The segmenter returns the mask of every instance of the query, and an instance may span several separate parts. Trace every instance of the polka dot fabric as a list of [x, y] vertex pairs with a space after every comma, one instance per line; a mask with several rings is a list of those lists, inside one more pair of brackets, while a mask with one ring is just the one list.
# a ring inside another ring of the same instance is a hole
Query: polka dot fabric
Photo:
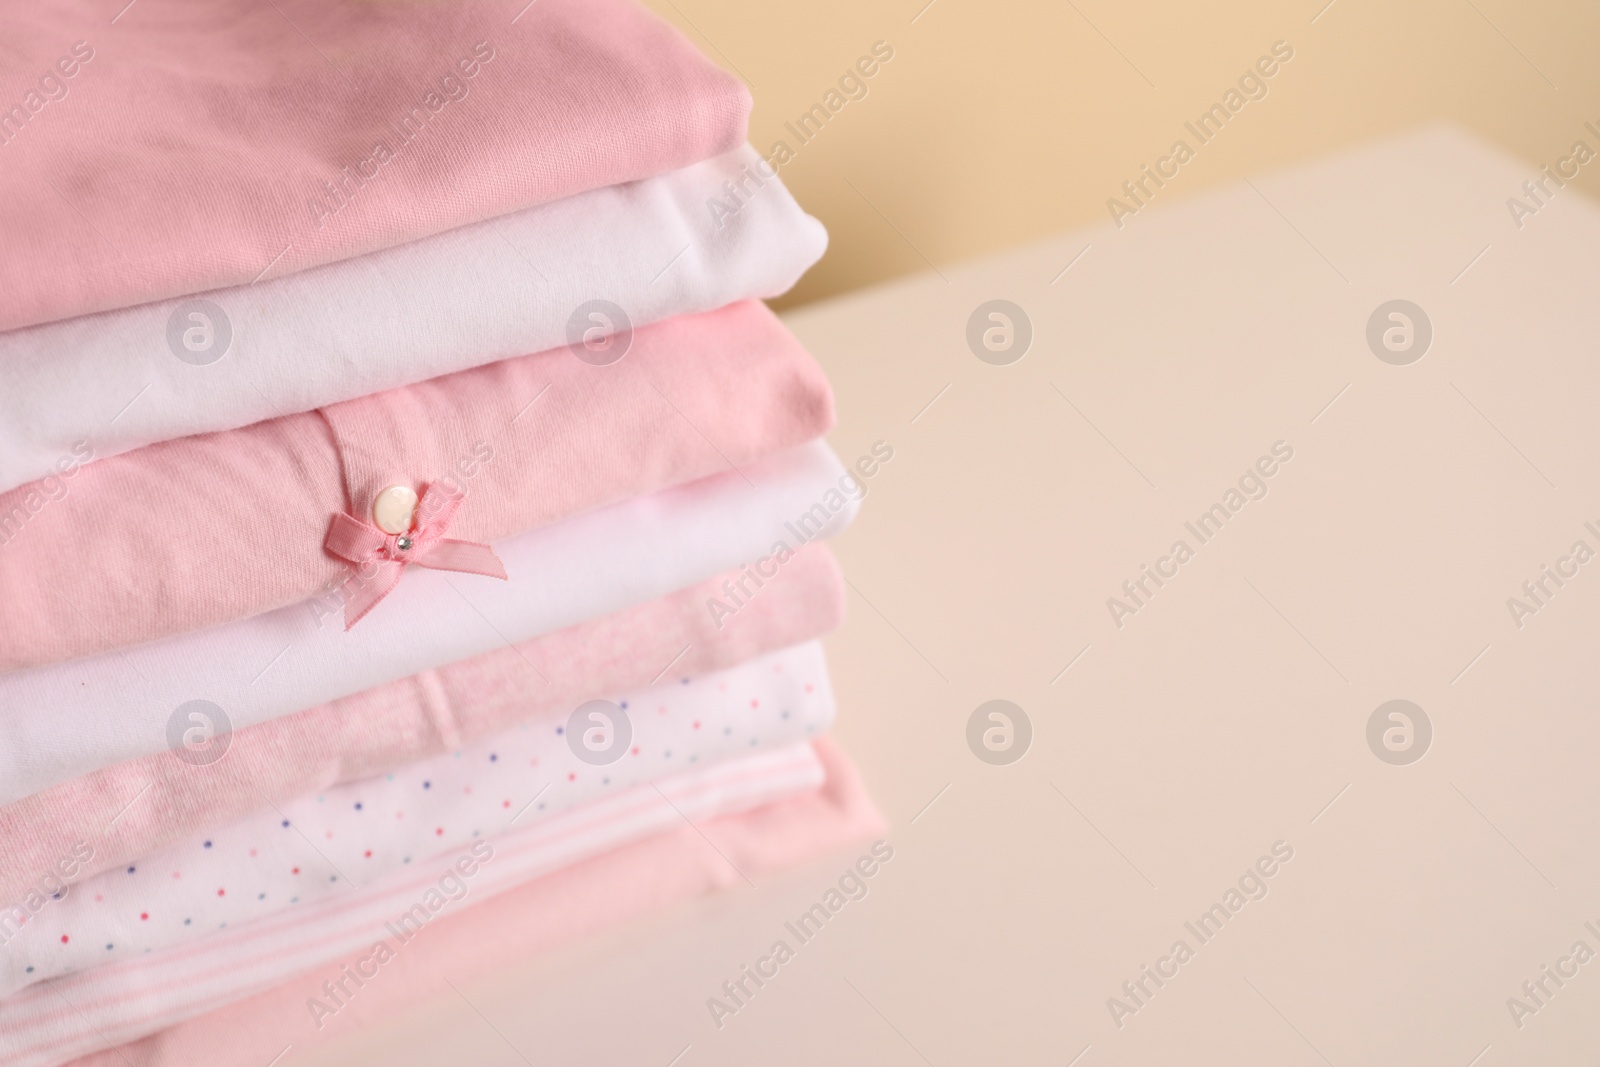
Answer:
[[612, 699], [624, 712], [632, 734], [626, 753], [607, 765], [579, 758], [585, 741], [568, 742], [567, 715], [541, 717], [457, 751], [417, 762], [391, 773], [266, 807], [261, 814], [206, 833], [79, 884], [27, 920], [0, 948], [0, 992], [200, 938], [212, 932], [370, 886], [382, 876], [467, 844], [528, 826], [601, 797], [694, 767], [811, 738], [827, 731], [835, 709], [820, 643], [814, 641], [696, 678], [682, 678]]
[[[224, 930], [181, 946], [122, 959], [24, 989], [0, 1002], [0, 1067], [52, 1067], [96, 1051], [110, 1053], [110, 1067], [151, 1067], [169, 1051], [160, 1038], [132, 1051], [127, 1042], [274, 987], [293, 991], [295, 1019], [320, 1034], [348, 1033], [347, 1016], [319, 1031], [306, 998], [325, 995], [317, 971], [353, 953], [371, 957], [381, 941], [394, 953], [384, 971], [437, 944], [450, 928], [508, 893], [521, 898], [515, 906], [539, 908], [548, 898], [528, 900], [519, 890], [582, 877], [594, 859], [606, 862], [645, 843], [653, 857], [590, 886], [580, 906], [560, 901], [553, 910], [489, 922], [487, 935], [471, 938], [502, 950], [516, 943], [516, 927], [530, 920], [568, 935], [623, 920], [628, 898], [641, 893], [660, 904], [674, 865], [656, 846], [686, 845], [716, 886], [736, 885], [740, 871], [766, 871], [784, 855], [796, 860], [816, 842], [817, 802], [836, 807], [853, 775], [825, 737], [687, 769], [656, 782], [603, 796], [558, 816], [401, 869], [360, 893], [333, 897]], [[261, 1067], [276, 1055], [282, 1067], [304, 1061], [303, 1029], [268, 1023], [273, 1050], [248, 1067]], [[257, 1028], [247, 1021], [223, 1041], [230, 1055], [174, 1053], [173, 1063], [189, 1067], [232, 1058]], [[392, 985], [387, 976], [361, 992], [354, 1016], [365, 1015], [369, 996]], [[465, 852], [479, 858], [476, 874], [460, 875]], [[292, 1059], [284, 1059], [285, 1030], [296, 1030]], [[471, 974], [474, 966], [446, 968], [451, 975]], [[467, 894], [461, 892], [456, 875], [467, 878]]]

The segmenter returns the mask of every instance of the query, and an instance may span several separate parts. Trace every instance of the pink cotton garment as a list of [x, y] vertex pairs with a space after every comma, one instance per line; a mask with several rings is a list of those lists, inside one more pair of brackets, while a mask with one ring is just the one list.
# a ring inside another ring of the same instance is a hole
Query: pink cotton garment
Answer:
[[[798, 544], [837, 536], [855, 516], [866, 485], [848, 475], [833, 452], [819, 439], [730, 471], [626, 501], [495, 544], [511, 582], [417, 568], [362, 625], [348, 632], [327, 616], [338, 611], [337, 600], [302, 601], [260, 616], [70, 662], [0, 674], [0, 709], [26, 709], [26, 713], [0, 714], [0, 802], [10, 803], [83, 774], [184, 746], [184, 734], [199, 718], [241, 729], [539, 636], [670, 593], [742, 564], [768, 576]], [[179, 710], [198, 698], [211, 703]]]
[[827, 546], [806, 546], [736, 614], [715, 621], [705, 605], [737, 571], [626, 610], [233, 733], [227, 754], [217, 762], [194, 765], [165, 752], [85, 775], [0, 808], [0, 910], [133, 862], [207, 828], [227, 824], [294, 797], [388, 772], [598, 696], [725, 668], [831, 632], [844, 620], [843, 579]]
[[487, 544], [616, 502], [721, 472], [819, 437], [833, 424], [833, 397], [822, 370], [764, 304], [750, 300], [702, 315], [682, 316], [638, 330], [621, 361], [598, 367], [563, 348], [505, 361], [240, 429], [165, 442], [78, 468], [47, 497], [37, 482], [0, 496], [0, 672], [60, 662], [253, 616], [334, 591], [353, 571], [323, 548], [332, 516], [343, 510], [370, 522], [372, 500], [387, 485], [423, 486], [445, 478], [467, 495], [448, 536]]
[[629, 0], [542, 0], [526, 6], [501, 0], [372, 3], [355, 0], [215, 0], [199, 6], [182, 0], [139, 0], [124, 7], [92, 0], [46, 0], [8, 7], [0, 20], [6, 74], [0, 117], [0, 330], [256, 281], [337, 261], [587, 190], [659, 174], [736, 148], [743, 140], [751, 100], [744, 86], [709, 63], [673, 29]]
[[[371, 954], [366, 950], [309, 971], [270, 990], [134, 1041], [74, 1061], [77, 1067], [261, 1067], [291, 1044], [297, 1054], [324, 1049], [345, 1037], [438, 998], [456, 996], [445, 979], [502, 970], [579, 937], [622, 924], [677, 902], [741, 883], [740, 870], [753, 878], [821, 857], [884, 833], [884, 823], [849, 761], [825, 737], [812, 745], [827, 771], [822, 790], [740, 815], [700, 823], [698, 829], [686, 826], [564, 869], [433, 923], [381, 968], [381, 977], [356, 988], [345, 976]], [[322, 983], [342, 981], [354, 991], [331, 1016], [311, 1009], [311, 1000], [328, 998]]]
[[288, 913], [214, 931], [194, 944], [110, 963], [32, 987], [0, 1002], [7, 1024], [0, 1028], [0, 1067], [37, 1067], [142, 1037], [166, 1025], [268, 989], [305, 971], [370, 947], [390, 935], [407, 944], [432, 923], [576, 863], [653, 836], [815, 792], [826, 781], [826, 769], [811, 745], [800, 744], [688, 771], [596, 801], [529, 828], [416, 864], [341, 901], [311, 904]]
[[785, 749], [826, 734], [836, 709], [820, 641], [813, 640], [719, 671], [622, 692], [595, 694], [601, 699], [534, 718], [473, 743], [396, 768], [393, 772], [272, 803], [241, 820], [200, 830], [173, 845], [96, 876], [33, 910], [0, 910], [0, 997], [31, 985], [163, 953], [200, 949], [213, 932], [341, 907], [439, 857], [458, 855], [481, 841], [499, 845], [535, 828], [639, 790], [651, 800], [681, 774]]
[[[823, 254], [827, 237], [821, 224], [803, 213], [777, 178], [763, 179], [735, 213], [708, 211], [707, 203], [726, 198], [725, 181], [751, 183], [751, 173], [764, 169], [754, 148], [748, 147], [643, 181], [597, 189], [371, 254], [248, 285], [169, 300], [0, 333], [0, 493], [79, 465], [88, 451], [98, 460], [178, 437], [227, 430], [565, 344], [575, 310], [601, 297], [625, 309], [633, 327], [783, 293]], [[186, 327], [174, 346], [170, 330], [175, 320]]]

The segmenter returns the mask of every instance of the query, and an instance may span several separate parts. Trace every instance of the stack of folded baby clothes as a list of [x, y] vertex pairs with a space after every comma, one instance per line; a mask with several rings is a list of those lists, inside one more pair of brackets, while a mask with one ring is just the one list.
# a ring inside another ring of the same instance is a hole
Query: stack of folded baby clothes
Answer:
[[118, 13], [90, 0], [50, 0], [6, 13], [7, 69], [37, 72], [0, 127], [0, 683], [0, 1064], [265, 1064], [572, 935], [841, 846], [880, 827], [851, 767], [825, 738], [835, 708], [818, 639], [842, 621], [843, 582], [824, 541], [848, 524], [865, 487], [821, 442], [833, 415], [823, 372], [760, 301], [785, 291], [822, 253], [826, 237], [745, 141], [747, 92], [631, 0], [400, 3], [137, 0]]

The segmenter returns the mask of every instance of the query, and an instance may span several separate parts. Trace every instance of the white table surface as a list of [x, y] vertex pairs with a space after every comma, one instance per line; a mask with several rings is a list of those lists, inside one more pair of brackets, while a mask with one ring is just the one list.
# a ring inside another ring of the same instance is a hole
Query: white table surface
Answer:
[[[1518, 230], [1505, 203], [1536, 171], [1446, 129], [1187, 198], [1174, 187], [1134, 218], [798, 311], [787, 319], [832, 375], [840, 406], [834, 446], [848, 462], [881, 438], [896, 449], [838, 550], [853, 588], [848, 626], [828, 643], [842, 705], [838, 732], [891, 821], [896, 860], [720, 1031], [705, 1003], [826, 889], [854, 852], [635, 923], [496, 975], [452, 976], [464, 993], [295, 1061], [306, 1064], [1079, 1064], [1439, 1064], [1454, 1067], [1589, 1062], [1600, 1045], [1600, 958], [1586, 965], [1518, 1028], [1506, 1000], [1600, 928], [1599, 560], [1588, 564], [1518, 629], [1505, 601], [1600, 525], [1599, 211], [1566, 189]], [[1105, 601], [1188, 532], [1183, 529], [1279, 439], [1295, 456], [1119, 630]], [[1021, 304], [1035, 329], [1030, 351], [1008, 367], [980, 362], [963, 336], [972, 309], [993, 297]], [[1364, 340], [1368, 315], [1394, 297], [1420, 304], [1435, 328], [1427, 355], [1406, 367], [1380, 362]], [[968, 716], [995, 697], [1017, 702], [1035, 727], [1030, 751], [1008, 767], [981, 763], [965, 742]], [[1390, 698], [1414, 700], [1433, 723], [1431, 747], [1411, 765], [1383, 763], [1366, 743], [1368, 716]], [[1279, 840], [1295, 853], [1208, 944], [1185, 929]], [[1195, 955], [1118, 1028], [1106, 1001], [1182, 937]]]

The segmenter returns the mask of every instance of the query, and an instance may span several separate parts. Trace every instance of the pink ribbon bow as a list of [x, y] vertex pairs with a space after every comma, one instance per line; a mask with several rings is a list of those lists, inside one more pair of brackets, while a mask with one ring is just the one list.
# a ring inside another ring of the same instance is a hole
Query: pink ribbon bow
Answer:
[[408, 563], [430, 568], [476, 574], [507, 579], [503, 564], [488, 545], [443, 537], [464, 498], [464, 494], [439, 482], [428, 487], [416, 510], [411, 531], [393, 536], [344, 513], [334, 515], [324, 546], [329, 552], [355, 565], [357, 569], [342, 587], [347, 632], [397, 586]]

